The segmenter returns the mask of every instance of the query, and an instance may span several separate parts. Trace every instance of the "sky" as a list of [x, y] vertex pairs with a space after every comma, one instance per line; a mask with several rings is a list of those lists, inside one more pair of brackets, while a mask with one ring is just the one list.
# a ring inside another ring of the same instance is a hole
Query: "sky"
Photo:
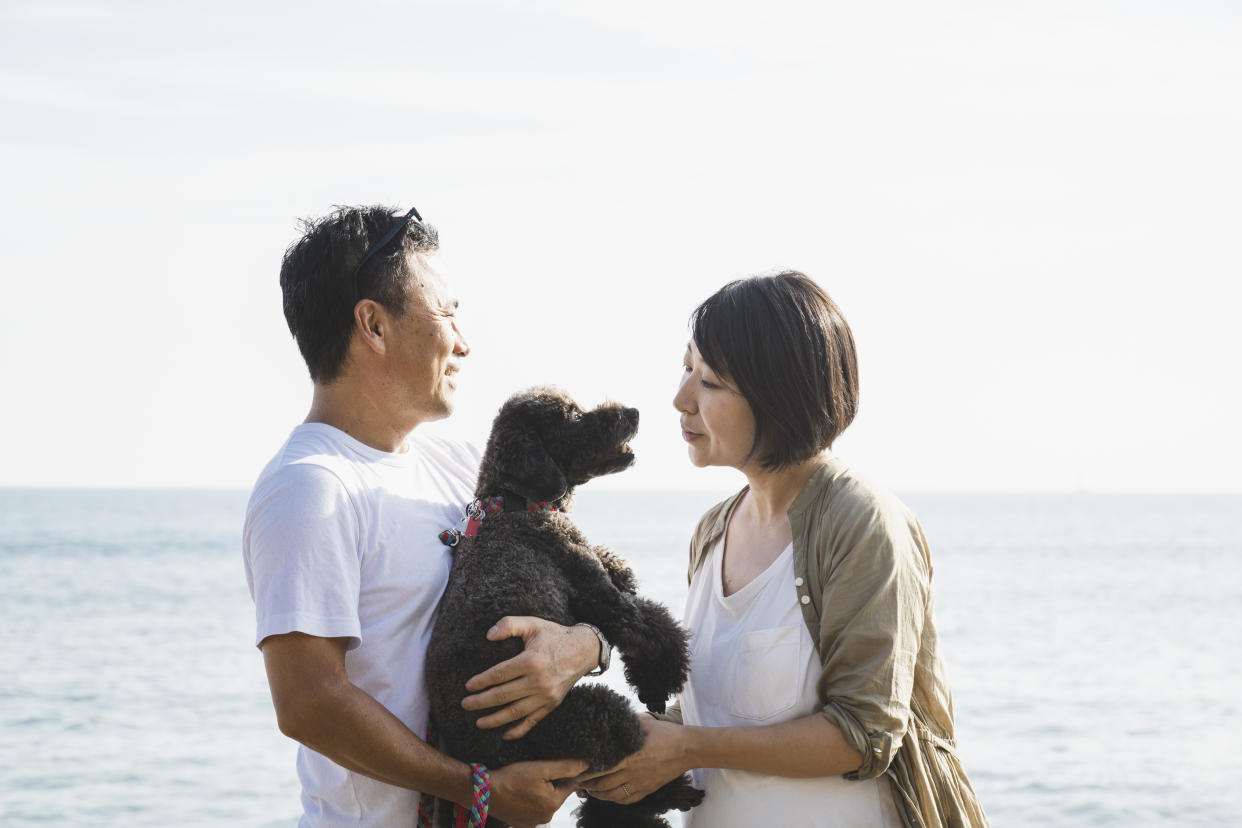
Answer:
[[1115, 0], [888, 2], [388, 2], [5, 2], [0, 8], [0, 365], [4, 379], [0, 486], [247, 487], [308, 408], [311, 384], [280, 312], [278, 266], [302, 219], [348, 203], [416, 207], [442, 234], [438, 261], [462, 296], [461, 324], [471, 344], [452, 419], [432, 427], [482, 442], [497, 407], [514, 390], [555, 383], [588, 405], [614, 398], [642, 410], [636, 467], [599, 487], [729, 490], [742, 482], [736, 470], [696, 470], [687, 462], [673, 405], [691, 309], [728, 280], [778, 268], [800, 269], [819, 281], [842, 307], [859, 343], [862, 385], [860, 414], [835, 451], [896, 491], [1240, 491], [1242, 244], [1242, 8], [1232, 2]]

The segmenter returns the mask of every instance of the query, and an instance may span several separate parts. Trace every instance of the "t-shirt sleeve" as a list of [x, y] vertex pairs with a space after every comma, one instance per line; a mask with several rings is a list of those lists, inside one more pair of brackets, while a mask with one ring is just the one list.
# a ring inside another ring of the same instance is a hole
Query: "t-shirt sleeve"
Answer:
[[247, 579], [256, 608], [256, 646], [269, 636], [295, 632], [326, 638], [348, 638], [349, 650], [361, 644], [361, 627], [358, 612], [360, 583], [359, 524], [357, 512], [342, 481], [331, 470], [311, 464], [295, 463], [282, 468], [256, 488], [247, 511], [243, 541]]

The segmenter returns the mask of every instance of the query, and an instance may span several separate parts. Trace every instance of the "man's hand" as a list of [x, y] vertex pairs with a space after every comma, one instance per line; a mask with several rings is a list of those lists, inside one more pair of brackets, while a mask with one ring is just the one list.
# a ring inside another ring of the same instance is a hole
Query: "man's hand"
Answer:
[[[490, 772], [491, 802], [488, 815], [518, 828], [543, 824], [549, 822], [569, 794], [574, 791], [573, 777], [584, 772], [588, 766], [583, 760], [563, 760], [514, 763]], [[553, 784], [561, 779], [562, 785]]]
[[473, 694], [462, 700], [462, 707], [469, 710], [503, 707], [477, 721], [480, 728], [489, 729], [516, 722], [502, 737], [507, 740], [520, 738], [559, 705], [576, 681], [598, 665], [599, 639], [586, 627], [566, 627], [540, 618], [525, 616], [506, 616], [488, 631], [487, 638], [494, 641], [521, 636], [525, 646], [522, 653], [471, 678], [465, 688]]

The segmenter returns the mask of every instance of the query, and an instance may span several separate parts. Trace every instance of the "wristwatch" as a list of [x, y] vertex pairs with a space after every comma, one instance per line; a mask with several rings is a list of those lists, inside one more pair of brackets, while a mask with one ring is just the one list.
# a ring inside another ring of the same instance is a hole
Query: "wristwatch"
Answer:
[[603, 674], [607, 669], [610, 662], [612, 647], [598, 627], [592, 624], [585, 622], [577, 622], [574, 626], [584, 626], [591, 630], [599, 640], [599, 650], [598, 667], [585, 675], [589, 676], [598, 676]]

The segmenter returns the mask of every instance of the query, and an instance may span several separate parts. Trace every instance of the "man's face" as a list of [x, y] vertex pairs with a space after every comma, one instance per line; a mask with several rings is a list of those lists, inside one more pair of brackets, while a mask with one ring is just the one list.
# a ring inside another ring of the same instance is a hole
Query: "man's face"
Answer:
[[398, 386], [392, 389], [404, 409], [417, 416], [420, 422], [442, 419], [452, 412], [456, 378], [462, 360], [469, 352], [469, 347], [456, 323], [458, 302], [447, 281], [424, 254], [411, 254], [411, 276], [407, 282], [408, 309], [405, 316], [394, 320], [392, 369], [389, 376]]

